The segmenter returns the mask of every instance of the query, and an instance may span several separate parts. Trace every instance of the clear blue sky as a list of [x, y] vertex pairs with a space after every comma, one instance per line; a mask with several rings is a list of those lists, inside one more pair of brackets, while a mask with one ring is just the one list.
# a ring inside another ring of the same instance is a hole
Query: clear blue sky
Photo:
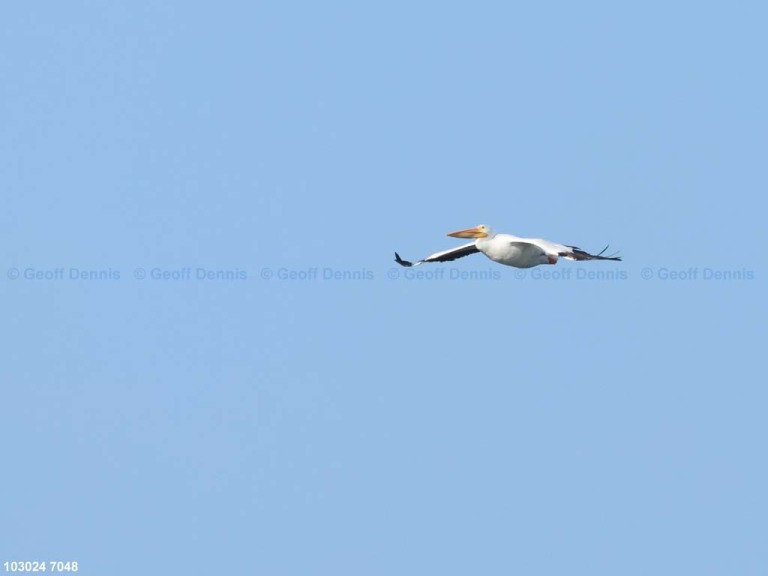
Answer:
[[[624, 575], [765, 575], [768, 571], [765, 349], [765, 197], [768, 139], [765, 4], [756, 2], [222, 2], [74, 1], [6, 2], [0, 10], [0, 290], [2, 297], [0, 560], [77, 560], [81, 574], [423, 575], [427, 574]], [[482, 223], [516, 235], [542, 237], [594, 251], [609, 243], [626, 257], [623, 263], [565, 262], [520, 273], [479, 256], [418, 269], [431, 277], [415, 278], [392, 262], [394, 249], [412, 260], [459, 243], [444, 233]]]

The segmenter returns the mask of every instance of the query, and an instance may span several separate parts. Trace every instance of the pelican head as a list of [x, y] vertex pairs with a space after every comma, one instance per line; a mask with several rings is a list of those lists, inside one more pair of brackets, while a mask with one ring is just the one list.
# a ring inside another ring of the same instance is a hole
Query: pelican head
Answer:
[[496, 234], [491, 227], [482, 224], [475, 227], [457, 231], [447, 234], [448, 236], [458, 238], [481, 238], [492, 237]]

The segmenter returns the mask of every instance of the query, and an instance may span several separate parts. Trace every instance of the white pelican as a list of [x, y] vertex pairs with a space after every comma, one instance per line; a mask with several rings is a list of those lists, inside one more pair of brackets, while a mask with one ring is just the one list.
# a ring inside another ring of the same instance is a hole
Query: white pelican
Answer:
[[429, 262], [442, 262], [451, 261], [474, 253], [481, 252], [490, 259], [498, 263], [519, 268], [528, 268], [543, 264], [556, 264], [560, 257], [570, 260], [608, 260], [621, 261], [620, 256], [602, 256], [606, 249], [595, 255], [586, 252], [576, 247], [554, 243], [543, 239], [522, 238], [507, 234], [498, 234], [488, 225], [479, 225], [475, 227], [446, 234], [449, 236], [459, 238], [476, 238], [473, 242], [451, 249], [436, 253], [414, 263], [403, 260], [395, 251], [395, 261], [400, 265], [409, 267]]

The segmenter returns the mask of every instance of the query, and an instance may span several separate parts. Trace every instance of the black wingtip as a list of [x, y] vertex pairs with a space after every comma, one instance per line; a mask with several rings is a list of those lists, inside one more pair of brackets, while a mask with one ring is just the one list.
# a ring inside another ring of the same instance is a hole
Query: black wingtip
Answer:
[[622, 261], [622, 257], [618, 256], [618, 252], [608, 255], [604, 255], [610, 246], [607, 246], [597, 254], [591, 254], [579, 249], [573, 249], [572, 254], [576, 260], [599, 260]]
[[413, 265], [412, 262], [407, 261], [402, 259], [399, 254], [395, 251], [395, 262], [396, 262], [402, 266], [406, 267], [410, 267]]
[[[622, 257], [618, 255], [618, 252], [614, 252], [614, 253], [603, 258], [611, 260], [616, 261], [622, 261]], [[609, 246], [608, 244], [600, 253], [601, 256], [603, 254], [608, 250]]]

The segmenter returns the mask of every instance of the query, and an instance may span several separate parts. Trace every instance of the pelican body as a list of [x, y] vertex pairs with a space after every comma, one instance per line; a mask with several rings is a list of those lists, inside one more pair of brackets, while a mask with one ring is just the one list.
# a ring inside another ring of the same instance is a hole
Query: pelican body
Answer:
[[456, 248], [436, 253], [414, 263], [401, 259], [398, 253], [395, 253], [395, 261], [402, 266], [414, 266], [429, 262], [442, 262], [451, 261], [474, 253], [481, 252], [490, 259], [498, 263], [519, 268], [529, 268], [544, 264], [556, 264], [559, 258], [578, 261], [587, 260], [606, 260], [621, 261], [620, 256], [602, 256], [606, 249], [597, 254], [591, 254], [574, 246], [564, 245], [541, 239], [522, 238], [507, 234], [498, 234], [488, 225], [478, 225], [478, 226], [450, 233], [447, 235], [456, 238], [474, 238], [474, 241]]

